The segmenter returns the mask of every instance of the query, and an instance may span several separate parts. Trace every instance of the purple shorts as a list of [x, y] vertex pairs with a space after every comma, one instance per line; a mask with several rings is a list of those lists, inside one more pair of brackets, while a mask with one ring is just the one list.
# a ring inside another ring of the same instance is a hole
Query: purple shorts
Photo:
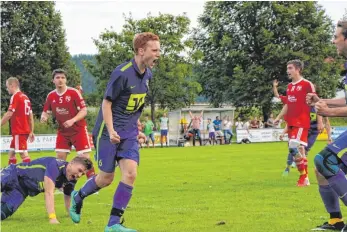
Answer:
[[117, 164], [120, 159], [129, 159], [135, 161], [139, 165], [139, 147], [138, 142], [136, 137], [127, 139], [121, 140], [119, 144], [112, 144], [108, 137], [102, 137], [98, 140], [93, 135], [94, 145], [96, 150], [95, 159], [98, 163], [99, 170], [109, 173], [113, 173]]
[[215, 132], [209, 132], [209, 138], [214, 139], [215, 137]]

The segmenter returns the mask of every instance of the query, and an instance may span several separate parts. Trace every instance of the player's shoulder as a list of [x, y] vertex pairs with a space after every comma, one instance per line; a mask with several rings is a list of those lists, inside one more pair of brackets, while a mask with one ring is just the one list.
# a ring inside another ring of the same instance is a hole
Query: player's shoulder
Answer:
[[77, 89], [72, 87], [70, 87], [68, 85], [66, 93], [71, 94], [78, 94], [76, 95], [81, 96], [81, 92]]
[[52, 97], [54, 97], [58, 95], [56, 90], [55, 89], [51, 91], [47, 94], [47, 98]]

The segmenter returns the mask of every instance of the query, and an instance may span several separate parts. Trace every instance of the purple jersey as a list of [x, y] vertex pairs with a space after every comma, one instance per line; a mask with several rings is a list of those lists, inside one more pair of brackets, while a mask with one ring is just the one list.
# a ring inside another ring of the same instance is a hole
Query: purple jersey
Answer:
[[[133, 58], [131, 61], [122, 64], [113, 71], [105, 91], [104, 98], [112, 103], [111, 110], [112, 108], [113, 124], [115, 131], [120, 135], [121, 139], [134, 138], [138, 135], [138, 131], [137, 122], [143, 109], [145, 100], [148, 90], [148, 84], [153, 75], [147, 67], [145, 73], [141, 74]], [[93, 137], [109, 137], [108, 132], [103, 120], [102, 109], [101, 107], [93, 130]]]
[[[44, 157], [32, 161], [28, 163], [22, 163], [15, 165], [17, 172], [18, 179], [21, 186], [27, 191], [29, 196], [34, 196], [44, 191], [43, 183], [44, 181], [44, 177], [46, 176], [52, 180], [55, 184], [56, 188], [64, 187], [64, 194], [69, 195], [72, 191], [76, 182], [69, 182], [66, 177], [66, 168], [67, 162], [63, 160], [57, 159], [54, 157]], [[65, 188], [70, 190], [69, 192], [65, 191]]]

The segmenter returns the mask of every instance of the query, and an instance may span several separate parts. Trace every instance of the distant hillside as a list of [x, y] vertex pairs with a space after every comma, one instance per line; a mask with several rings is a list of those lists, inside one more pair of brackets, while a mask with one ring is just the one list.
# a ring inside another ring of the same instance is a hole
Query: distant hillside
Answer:
[[93, 92], [96, 91], [95, 77], [91, 75], [86, 68], [83, 63], [84, 60], [90, 61], [94, 63], [95, 63], [95, 60], [94, 55], [80, 54], [81, 55], [76, 55], [72, 56], [72, 60], [76, 65], [80, 71], [82, 76], [82, 86], [84, 93], [88, 94]]

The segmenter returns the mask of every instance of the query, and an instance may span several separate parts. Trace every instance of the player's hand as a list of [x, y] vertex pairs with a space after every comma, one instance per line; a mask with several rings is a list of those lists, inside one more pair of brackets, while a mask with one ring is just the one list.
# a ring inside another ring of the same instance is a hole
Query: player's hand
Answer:
[[70, 119], [70, 120], [65, 121], [63, 124], [65, 128], [69, 128], [74, 125], [75, 121], [74, 119]]
[[279, 137], [279, 138], [282, 142], [284, 138], [284, 134], [281, 134]]
[[278, 87], [278, 80], [276, 78], [273, 82], [273, 87]]
[[273, 123], [273, 125], [276, 125], [276, 127], [279, 123], [280, 121], [281, 120], [276, 118]]
[[44, 115], [42, 115], [40, 121], [42, 123], [46, 123], [48, 119], [48, 117]]
[[55, 218], [53, 219], [49, 219], [49, 223], [52, 224], [59, 224], [60, 222]]
[[110, 138], [111, 143], [115, 144], [120, 143], [120, 137], [117, 133], [117, 132], [113, 130], [112, 132], [111, 130], [110, 134], [109, 132]]
[[320, 101], [320, 98], [314, 93], [308, 93], [306, 96], [306, 102], [307, 104], [312, 106], [319, 101]]
[[332, 138], [328, 138], [327, 143], [330, 144], [333, 142]]
[[35, 138], [35, 137], [34, 133], [30, 133], [28, 139], [28, 140], [30, 143], [34, 142]]
[[320, 134], [321, 133], [324, 131], [324, 127], [323, 123], [318, 123], [317, 128]]
[[140, 132], [139, 133], [138, 137], [137, 137], [139, 142], [141, 143], [145, 143], [146, 141], [146, 137], [144, 133]]
[[325, 116], [329, 117], [331, 112], [331, 108], [329, 108], [325, 101], [320, 101], [315, 104], [315, 108], [318, 115]]

